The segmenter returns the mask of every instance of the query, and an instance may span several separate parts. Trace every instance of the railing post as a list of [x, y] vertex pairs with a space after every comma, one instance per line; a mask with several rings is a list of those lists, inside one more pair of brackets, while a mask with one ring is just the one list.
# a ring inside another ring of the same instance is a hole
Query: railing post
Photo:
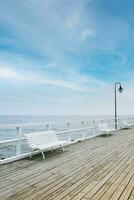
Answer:
[[21, 141], [22, 133], [22, 128], [20, 127], [16, 127], [17, 135], [17, 139], [18, 139], [16, 147], [16, 154], [17, 156], [21, 155], [21, 151], [22, 139]]
[[131, 122], [133, 125], [133, 115], [131, 118]]
[[46, 124], [46, 127], [49, 132], [50, 129], [50, 124]]
[[[101, 124], [104, 124], [105, 123], [104, 120], [101, 120]], [[100, 130], [98, 135], [101, 135], [101, 131]]]
[[96, 135], [96, 123], [94, 119], [93, 121], [93, 137], [97, 136]]
[[115, 125], [115, 129], [118, 129], [118, 118], [115, 118], [115, 123], [114, 121]]
[[[86, 139], [85, 138], [85, 134], [83, 130], [82, 129], [82, 140]], [[81, 128], [83, 129], [84, 127], [84, 123], [85, 125], [84, 121], [81, 121]]]
[[70, 126], [70, 122], [67, 123], [68, 135], [68, 139], [67, 137], [68, 142], [71, 142], [71, 137]]
[[84, 128], [84, 121], [81, 121], [81, 127]]
[[107, 119], [107, 123], [109, 127], [111, 126], [110, 119]]
[[117, 123], [117, 129], [119, 129], [120, 125], [120, 118], [118, 118]]

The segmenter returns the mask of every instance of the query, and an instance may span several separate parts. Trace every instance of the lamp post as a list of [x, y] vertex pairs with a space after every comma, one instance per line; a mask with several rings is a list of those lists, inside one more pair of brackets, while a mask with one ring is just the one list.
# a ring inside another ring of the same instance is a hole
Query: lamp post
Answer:
[[116, 82], [115, 85], [115, 128], [117, 131], [117, 97], [116, 92], [117, 86], [119, 86], [118, 90], [121, 94], [122, 93], [123, 89], [120, 82]]

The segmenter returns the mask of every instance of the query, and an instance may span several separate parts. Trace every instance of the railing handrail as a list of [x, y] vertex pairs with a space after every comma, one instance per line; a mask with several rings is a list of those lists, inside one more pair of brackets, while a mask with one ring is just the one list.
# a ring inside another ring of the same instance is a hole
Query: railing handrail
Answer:
[[[93, 129], [95, 127], [87, 127], [85, 128], [73, 129], [62, 131], [57, 131], [56, 134], [59, 135], [64, 134], [70, 132], [75, 132], [83, 130]], [[19, 141], [19, 139], [17, 138], [13, 138], [15, 139], [1, 140], [0, 139], [0, 144], [13, 143]], [[26, 140], [26, 138], [25, 137], [21, 137], [21, 140]], [[44, 132], [43, 130], [42, 132]]]
[[[73, 132], [82, 130], [86, 130], [94, 128], [94, 126], [97, 126], [97, 122], [102, 122], [100, 121], [107, 122], [108, 122], [109, 125], [111, 125], [115, 124], [114, 119], [116, 118], [109, 118], [111, 119], [106, 119], [100, 120], [102, 119], [93, 120], [91, 120], [95, 122], [94, 125], [89, 127], [89, 126], [84, 127], [85, 125], [85, 123], [83, 127], [75, 129], [71, 129], [60, 131], [61, 130], [55, 132], [58, 134], [59, 136], [59, 134], [63, 134], [69, 132]], [[38, 126], [42, 125], [45, 126], [49, 124], [46, 121], [45, 123], [41, 122], [34, 122], [32, 123], [21, 123], [17, 124], [19, 123], [15, 124], [0, 124], [0, 129], [5, 128], [3, 129], [16, 128], [14, 129], [18, 128], [21, 128], [31, 126]], [[9, 143], [9, 141], [18, 141], [18, 138], [13, 138], [15, 139], [1, 140], [0, 139], [0, 144], [3, 144], [5, 141], [5, 143]], [[120, 117], [122, 118], [117, 118], [118, 120], [122, 120], [130, 118], [133, 118], [131, 117]], [[81, 121], [83, 125], [83, 123], [85, 121]], [[21, 139], [25, 139], [24, 137], [22, 138], [21, 136]]]
[[[87, 125], [89, 121], [81, 121], [81, 127], [79, 128], [72, 128], [71, 130], [71, 124], [69, 121], [68, 123], [64, 122], [67, 126], [66, 125], [66, 130], [60, 130], [56, 131], [57, 135], [68, 134], [68, 144], [72, 143], [72, 139], [71, 140], [72, 135], [70, 135], [74, 132], [77, 132], [82, 131], [84, 132], [79, 134], [82, 136], [81, 138], [78, 138], [79, 137], [81, 136], [77, 135], [79, 136], [73, 142], [77, 142], [78, 140], [82, 140], [93, 137], [97, 136], [99, 133], [100, 132], [96, 132], [98, 125], [98, 123], [102, 123], [104, 122], [109, 124], [107, 125], [114, 126], [115, 124], [115, 118], [107, 118], [102, 120], [101, 119], [93, 120], [91, 121], [94, 123]], [[12, 143], [16, 143], [16, 155], [13, 159], [9, 158], [7, 158], [7, 161], [21, 158], [23, 156], [28, 155], [28, 153], [22, 154], [21, 151], [21, 147], [22, 143], [20, 143], [24, 140], [26, 140], [22, 131], [23, 127], [28, 127], [32, 126], [32, 127], [36, 126], [40, 126], [47, 127], [47, 130], [52, 130], [50, 125], [51, 125], [50, 123], [46, 122], [35, 122], [31, 123], [7, 124], [0, 124], [0, 129], [4, 129], [15, 128], [17, 132], [17, 138], [9, 139], [0, 141], [0, 145]], [[130, 116], [132, 117], [118, 117], [117, 122], [118, 127], [120, 127], [120, 125], [124, 120], [129, 121], [134, 121], [134, 117]], [[93, 135], [88, 135], [88, 138], [85, 134], [84, 130], [90, 130], [93, 129]], [[6, 159], [2, 160], [0, 160], [0, 163], [5, 163], [6, 161]], [[39, 131], [38, 131], [36, 132], [41, 132]], [[73, 124], [73, 121], [72, 122]]]

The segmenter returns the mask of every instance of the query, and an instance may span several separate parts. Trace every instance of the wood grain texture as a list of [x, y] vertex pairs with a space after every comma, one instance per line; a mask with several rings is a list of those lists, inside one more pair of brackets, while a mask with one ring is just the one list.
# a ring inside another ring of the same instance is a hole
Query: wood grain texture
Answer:
[[29, 158], [8, 164], [0, 166], [0, 200], [72, 200], [134, 200], [134, 129], [133, 129], [118, 131], [118, 133], [108, 137], [97, 137], [65, 147], [65, 152], [63, 153], [57, 150], [48, 153], [45, 160], [42, 160], [41, 154], [32, 157], [32, 159]]

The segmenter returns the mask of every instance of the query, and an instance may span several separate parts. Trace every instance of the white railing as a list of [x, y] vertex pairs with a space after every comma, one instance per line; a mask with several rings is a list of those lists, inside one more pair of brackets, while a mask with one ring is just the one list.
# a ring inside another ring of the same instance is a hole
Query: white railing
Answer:
[[[80, 128], [75, 128], [77, 129], [71, 128], [71, 124], [69, 121], [66, 125], [66, 129], [64, 130], [58, 130], [57, 133], [58, 137], [62, 140], [63, 139], [67, 141], [67, 145], [80, 141], [94, 137], [95, 137], [101, 134], [98, 128], [98, 124], [101, 123], [107, 123], [110, 128], [114, 128], [115, 126], [115, 119], [107, 119], [103, 120], [96, 120], [92, 121], [92, 124], [90, 121], [90, 125], [89, 127], [89, 123], [84, 121], [81, 121], [81, 125]], [[2, 157], [0, 160], [0, 164], [2, 164], [20, 159], [28, 156], [29, 154], [30, 156], [30, 149], [23, 153], [22, 149], [22, 145], [24, 145], [24, 141], [26, 142], [23, 131], [25, 130], [23, 129], [29, 127], [44, 126], [45, 128], [45, 130], [51, 130], [51, 125], [48, 123], [44, 125], [44, 123], [28, 123], [26, 124], [12, 124], [0, 125], [0, 129], [3, 130], [7, 129], [8, 130], [12, 129], [16, 130], [16, 133], [17, 137], [13, 139], [3, 140], [0, 141], [0, 147], [3, 146], [4, 146], [5, 149], [8, 145], [14, 145], [16, 149], [15, 151], [16, 151], [15, 155], [10, 157]], [[123, 121], [126, 121], [127, 123], [134, 124], [134, 117], [124, 117], [122, 118], [118, 118], [117, 121], [118, 129], [122, 128], [123, 126]], [[25, 143], [25, 147], [27, 148], [27, 146]], [[35, 154], [39, 152], [37, 151], [36, 151]]]

